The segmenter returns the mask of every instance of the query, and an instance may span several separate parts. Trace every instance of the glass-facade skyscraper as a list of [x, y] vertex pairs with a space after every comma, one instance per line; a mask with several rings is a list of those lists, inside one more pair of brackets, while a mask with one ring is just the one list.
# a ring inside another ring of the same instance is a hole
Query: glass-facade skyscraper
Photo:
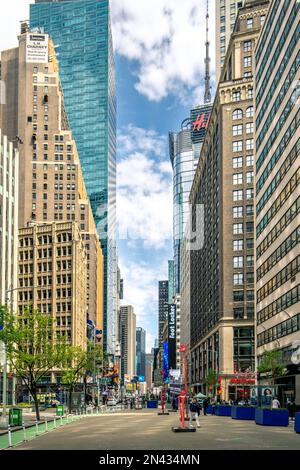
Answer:
[[109, 0], [36, 0], [35, 4], [30, 6], [30, 28], [41, 28], [53, 38], [58, 56], [60, 69], [60, 75], [69, 122], [76, 141], [86, 186], [103, 249], [105, 274], [104, 279], [104, 349], [113, 354], [116, 337], [117, 315], [116, 311], [117, 279], [116, 228], [116, 101], [115, 70], [110, 20]]
[[173, 169], [173, 234], [174, 256], [174, 269], [175, 289], [176, 293], [180, 293], [180, 251], [185, 232], [186, 225], [190, 214], [189, 198], [194, 176], [198, 163], [207, 125], [212, 108], [211, 104], [205, 104], [193, 108], [190, 113], [190, 117], [184, 120], [182, 124], [180, 132], [173, 132], [169, 134], [169, 142], [170, 158]]

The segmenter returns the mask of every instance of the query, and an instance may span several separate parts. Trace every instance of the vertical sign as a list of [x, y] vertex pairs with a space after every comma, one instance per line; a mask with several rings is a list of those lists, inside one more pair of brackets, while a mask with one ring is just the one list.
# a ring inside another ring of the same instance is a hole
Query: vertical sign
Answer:
[[169, 354], [169, 368], [172, 369], [176, 369], [176, 315], [176, 305], [174, 304], [169, 304], [168, 309], [168, 332]]
[[164, 354], [163, 355], [163, 368], [164, 374], [163, 378], [165, 382], [166, 381], [168, 377], [169, 373], [169, 347], [168, 342], [165, 342], [163, 345]]

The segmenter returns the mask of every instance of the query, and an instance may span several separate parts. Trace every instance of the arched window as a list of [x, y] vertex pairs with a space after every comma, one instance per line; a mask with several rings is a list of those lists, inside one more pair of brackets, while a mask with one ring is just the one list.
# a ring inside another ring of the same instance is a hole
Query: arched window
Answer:
[[253, 106], [251, 106], [247, 108], [246, 113], [246, 117], [248, 118], [253, 117], [254, 114], [254, 110]]
[[237, 109], [233, 111], [233, 115], [232, 116], [233, 120], [235, 120], [242, 119], [243, 117], [243, 111], [241, 109]]

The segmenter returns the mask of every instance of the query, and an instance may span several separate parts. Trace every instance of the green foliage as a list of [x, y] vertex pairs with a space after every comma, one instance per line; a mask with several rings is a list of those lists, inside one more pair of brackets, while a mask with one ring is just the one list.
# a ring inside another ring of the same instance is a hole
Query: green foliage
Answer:
[[218, 383], [218, 372], [213, 369], [209, 369], [206, 376], [205, 381], [205, 383], [209, 389], [211, 391], [215, 390], [216, 387]]
[[277, 378], [282, 376], [286, 374], [286, 368], [282, 362], [282, 351], [265, 351], [263, 354], [261, 363], [258, 367], [258, 372], [264, 374], [268, 377], [274, 381]]

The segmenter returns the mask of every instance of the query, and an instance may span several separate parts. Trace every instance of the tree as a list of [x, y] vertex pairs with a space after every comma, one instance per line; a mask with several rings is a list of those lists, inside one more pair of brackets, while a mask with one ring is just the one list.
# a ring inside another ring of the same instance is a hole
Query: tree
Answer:
[[280, 377], [286, 374], [287, 370], [282, 361], [282, 351], [266, 351], [263, 353], [262, 360], [258, 368], [258, 374], [266, 374], [266, 377], [270, 379], [271, 385], [275, 385], [275, 380]]
[[218, 372], [213, 369], [208, 369], [208, 371], [205, 379], [205, 383], [208, 388], [210, 392], [215, 392], [215, 390], [217, 386], [219, 377], [218, 376]]
[[72, 397], [76, 384], [80, 382], [82, 378], [85, 382], [88, 374], [93, 374], [99, 367], [103, 357], [102, 345], [95, 345], [89, 341], [86, 351], [79, 347], [70, 347], [65, 362], [66, 366], [62, 374], [62, 383], [68, 387], [69, 391], [69, 414], [72, 410]]
[[8, 307], [0, 306], [0, 325], [5, 326], [0, 332], [0, 339], [5, 343], [8, 363], [12, 369], [21, 380], [32, 397], [34, 402], [36, 414], [36, 420], [40, 420], [39, 406], [37, 393], [37, 389], [39, 381], [50, 372], [61, 368], [64, 364], [70, 347], [67, 343], [65, 338], [54, 335], [54, 320], [48, 315], [40, 312], [29, 307], [20, 315], [16, 315], [9, 311]]

